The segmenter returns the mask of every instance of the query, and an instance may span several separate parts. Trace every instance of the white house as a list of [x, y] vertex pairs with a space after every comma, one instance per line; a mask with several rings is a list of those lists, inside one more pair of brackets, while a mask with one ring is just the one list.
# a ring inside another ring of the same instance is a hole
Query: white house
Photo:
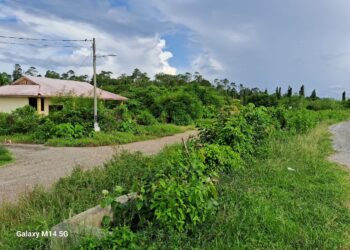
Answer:
[[[50, 109], [57, 108], [51, 102], [51, 98], [59, 96], [78, 96], [82, 97], [93, 98], [93, 86], [87, 82], [68, 80], [55, 79], [42, 77], [24, 76], [11, 84], [0, 87], [0, 112], [4, 112], [8, 113], [26, 105], [30, 105], [37, 109], [38, 113], [46, 115], [49, 113]], [[98, 99], [107, 100], [126, 101], [128, 98], [97, 88]]]

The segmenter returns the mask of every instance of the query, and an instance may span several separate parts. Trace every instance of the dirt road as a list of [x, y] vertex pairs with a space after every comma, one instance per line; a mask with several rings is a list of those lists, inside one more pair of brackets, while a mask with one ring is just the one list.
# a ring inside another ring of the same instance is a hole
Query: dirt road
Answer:
[[330, 161], [331, 160], [346, 166], [350, 169], [350, 121], [346, 121], [346, 122], [339, 123], [331, 126], [330, 130], [333, 136], [333, 147], [336, 152], [330, 157]]
[[190, 135], [196, 135], [196, 130], [170, 136], [147, 141], [138, 142], [116, 146], [92, 147], [49, 147], [41, 145], [14, 144], [6, 146], [13, 154], [16, 162], [0, 167], [0, 203], [6, 200], [11, 201], [15, 201], [19, 194], [24, 191], [32, 188], [37, 185], [49, 186], [63, 176], [70, 174], [73, 169], [78, 165], [85, 169], [91, 168], [96, 166], [100, 166], [105, 162], [111, 159], [114, 153], [118, 151], [125, 150], [132, 152], [140, 151], [146, 154], [153, 154], [158, 152], [167, 145], [179, 142], [183, 139], [187, 139]]

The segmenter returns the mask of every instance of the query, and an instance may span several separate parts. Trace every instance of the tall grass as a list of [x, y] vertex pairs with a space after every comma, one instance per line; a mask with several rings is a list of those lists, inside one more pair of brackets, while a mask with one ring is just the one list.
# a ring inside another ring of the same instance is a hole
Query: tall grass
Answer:
[[184, 249], [196, 248], [201, 249], [346, 249], [350, 247], [350, 212], [348, 206], [350, 190], [349, 172], [337, 165], [328, 161], [327, 156], [332, 152], [329, 133], [326, 125], [322, 124], [307, 134], [294, 137], [288, 137], [272, 141], [270, 145], [270, 154], [265, 159], [257, 159], [248, 167], [233, 176], [227, 176], [221, 180], [219, 185], [221, 192], [219, 213], [214, 216], [204, 225], [191, 235], [185, 234], [164, 235], [151, 242], [156, 248], [163, 249], [170, 245]]
[[12, 156], [10, 152], [7, 149], [0, 145], [0, 166], [1, 166], [11, 161], [12, 160]]
[[155, 124], [146, 126], [139, 125], [136, 131], [128, 132], [122, 132], [116, 131], [107, 133], [102, 131], [102, 132], [97, 133], [81, 138], [76, 139], [70, 138], [56, 138], [48, 139], [46, 142], [41, 140], [37, 140], [33, 134], [17, 134], [6, 136], [0, 136], [0, 140], [10, 139], [14, 143], [44, 143], [49, 146], [64, 147], [64, 146], [73, 147], [99, 146], [124, 144], [133, 142], [137, 141], [141, 141], [153, 139], [161, 137], [168, 136], [187, 131], [195, 128], [192, 126], [179, 126], [171, 124]]
[[45, 189], [41, 187], [37, 187], [31, 192], [24, 194], [20, 199], [17, 204], [9, 204], [3, 205], [0, 209], [0, 249], [22, 249], [45, 248], [48, 244], [48, 239], [42, 238], [35, 239], [21, 238], [16, 237], [16, 231], [34, 231], [49, 230], [52, 226], [69, 217], [75, 214], [97, 205], [101, 197], [101, 193], [103, 189], [112, 190], [117, 184], [130, 189], [134, 182], [146, 171], [148, 171], [151, 158], [143, 156], [138, 153], [135, 154], [123, 153], [103, 167], [85, 171], [81, 171], [79, 168], [75, 169], [71, 175], [61, 179], [50, 189]]
[[[139, 246], [143, 248], [166, 249], [172, 248], [191, 249], [338, 249], [350, 247], [350, 212], [347, 207], [350, 189], [349, 173], [337, 165], [328, 161], [327, 157], [332, 151], [327, 124], [323, 123], [306, 134], [294, 136], [287, 135], [270, 141], [267, 153], [264, 157], [254, 159], [247, 167], [228, 175], [222, 176], [218, 185], [220, 197], [218, 213], [192, 232], [182, 233], [171, 231], [166, 232], [151, 226], [138, 232]], [[96, 205], [101, 200], [101, 191], [105, 189], [112, 190], [116, 184], [129, 189], [145, 174], [167, 162], [172, 151], [168, 149], [153, 157], [124, 153], [103, 167], [87, 171], [75, 170], [72, 175], [62, 179], [47, 191], [39, 187], [23, 196], [17, 204], [0, 207], [0, 249], [21, 249], [46, 248], [49, 240], [44, 238], [33, 239], [17, 238], [15, 232], [19, 230], [39, 231], [48, 229], [66, 218]], [[341, 119], [334, 115], [333, 120]], [[329, 112], [323, 116], [330, 117]]]

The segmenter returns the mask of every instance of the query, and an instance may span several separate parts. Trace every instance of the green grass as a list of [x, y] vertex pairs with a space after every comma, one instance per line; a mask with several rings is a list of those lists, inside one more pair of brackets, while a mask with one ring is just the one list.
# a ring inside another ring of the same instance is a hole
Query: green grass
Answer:
[[0, 136], [0, 142], [3, 142], [7, 140], [11, 140], [12, 143], [23, 143], [27, 144], [32, 143], [38, 143], [40, 142], [35, 142], [32, 135], [30, 134], [17, 134], [13, 135], [4, 135]]
[[77, 139], [65, 138], [52, 138], [45, 142], [36, 140], [33, 135], [29, 134], [19, 134], [7, 136], [0, 136], [0, 141], [2, 141], [10, 139], [14, 143], [36, 143], [59, 147], [68, 146], [74, 147], [95, 146], [113, 145], [131, 143], [131, 142], [147, 140], [153, 139], [161, 137], [173, 135], [177, 133], [181, 133], [194, 128], [193, 126], [179, 126], [171, 124], [154, 124], [156, 125], [142, 126], [138, 126], [136, 132], [109, 132], [111, 133], [103, 132], [96, 133], [90, 137], [85, 137]]
[[194, 128], [189, 126], [186, 127], [182, 126], [178, 126], [170, 124], [155, 124], [157, 125], [143, 126], [139, 126], [138, 132], [114, 132], [108, 133], [102, 132], [96, 133], [91, 137], [86, 137], [78, 139], [74, 139], [56, 138], [50, 139], [44, 144], [51, 146], [80, 146], [78, 147], [87, 146], [96, 146], [113, 145], [131, 143], [131, 142], [148, 140], [166, 136], [175, 135], [173, 134], [184, 132], [189, 129]]
[[0, 145], [0, 166], [4, 165], [12, 161], [12, 156], [11, 154], [7, 149]]
[[0, 207], [0, 249], [22, 249], [45, 248], [49, 244], [48, 239], [42, 238], [34, 239], [20, 238], [16, 237], [16, 231], [33, 231], [49, 230], [52, 226], [69, 217], [97, 205], [102, 197], [101, 193], [103, 189], [107, 189], [111, 191], [117, 184], [127, 188], [131, 188], [133, 184], [143, 173], [149, 169], [152, 158], [146, 157], [138, 153], [134, 154], [124, 153], [107, 164], [103, 167], [85, 171], [77, 169], [69, 176], [65, 178], [61, 178], [51, 189], [47, 190], [37, 186], [34, 191], [24, 194], [16, 204], [5, 204]]
[[[350, 199], [349, 195], [350, 189], [349, 172], [341, 167], [328, 161], [326, 157], [332, 152], [329, 133], [326, 125], [322, 124], [308, 134], [294, 137], [288, 137], [271, 142], [271, 153], [264, 159], [258, 159], [241, 172], [231, 176], [227, 176], [222, 179], [219, 185], [221, 195], [219, 212], [197, 230], [193, 235], [176, 234], [169, 237], [173, 239], [160, 238], [154, 242], [157, 248], [166, 249], [166, 245], [177, 246], [185, 249], [195, 247], [199, 249], [336, 249], [346, 249], [350, 247], [350, 212], [348, 206]], [[288, 170], [289, 167], [295, 171]]]
[[[323, 123], [305, 135], [289, 136], [271, 141], [269, 153], [262, 159], [256, 159], [243, 169], [220, 179], [218, 186], [220, 192], [219, 211], [192, 233], [165, 232], [151, 227], [139, 232], [141, 246], [163, 249], [175, 248], [186, 249], [194, 248], [201, 249], [344, 249], [350, 246], [350, 212], [348, 208], [350, 187], [349, 173], [341, 167], [328, 161], [327, 157], [332, 151], [327, 125]], [[45, 230], [74, 214], [81, 212], [99, 203], [102, 189], [112, 190], [116, 184], [128, 189], [153, 167], [158, 167], [168, 160], [172, 151], [167, 149], [153, 157], [146, 157], [139, 154], [124, 154], [103, 167], [85, 171], [76, 170], [71, 176], [62, 179], [49, 190], [38, 188], [27, 194], [15, 205], [5, 205], [0, 208], [0, 249], [21, 249], [44, 248], [49, 244], [47, 239], [42, 238], [34, 239], [17, 238], [14, 233], [18, 230], [27, 230], [36, 231]], [[291, 172], [288, 168], [296, 170]]]

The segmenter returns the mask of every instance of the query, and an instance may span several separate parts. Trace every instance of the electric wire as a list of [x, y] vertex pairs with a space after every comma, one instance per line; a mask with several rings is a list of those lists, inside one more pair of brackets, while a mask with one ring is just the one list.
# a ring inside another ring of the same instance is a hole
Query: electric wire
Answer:
[[15, 36], [8, 36], [0, 35], [0, 38], [13, 39], [23, 40], [40, 41], [53, 41], [70, 42], [90, 42], [93, 40], [91, 39], [56, 39], [38, 38], [21, 37]]
[[0, 41], [0, 44], [17, 45], [26, 46], [30, 46], [40, 48], [56, 47], [69, 48], [89, 48], [91, 47], [84, 46], [66, 45], [48, 44], [40, 44], [28, 43], [24, 43], [8, 42]]

